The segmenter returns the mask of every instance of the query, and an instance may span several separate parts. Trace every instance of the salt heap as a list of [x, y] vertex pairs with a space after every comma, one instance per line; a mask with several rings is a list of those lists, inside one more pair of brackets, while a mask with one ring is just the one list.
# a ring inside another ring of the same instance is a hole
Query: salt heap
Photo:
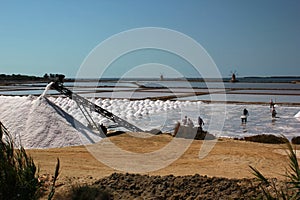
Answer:
[[74, 146], [94, 143], [100, 141], [101, 137], [86, 127], [60, 108], [43, 96], [37, 98], [32, 96], [24, 97], [20, 97], [0, 96], [0, 119], [12, 135], [17, 146], [21, 143], [24, 148], [52, 148], [70, 146]]
[[300, 118], [300, 110], [294, 117], [296, 118]]

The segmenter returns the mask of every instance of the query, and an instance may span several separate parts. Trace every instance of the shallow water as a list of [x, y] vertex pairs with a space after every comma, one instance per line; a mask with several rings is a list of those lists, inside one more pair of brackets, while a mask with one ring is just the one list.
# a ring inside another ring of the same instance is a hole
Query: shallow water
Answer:
[[192, 101], [196, 100], [203, 101], [212, 101], [210, 100], [218, 101], [239, 102], [250, 103], [254, 103], [259, 102], [268, 103], [272, 98], [275, 102], [280, 103], [287, 103], [285, 104], [292, 103], [300, 103], [300, 95], [278, 95], [270, 94], [272, 95], [256, 94], [226, 94], [226, 99], [224, 99], [224, 95], [220, 94], [210, 94], [206, 95], [194, 96], [188, 97], [176, 98], [176, 100], [185, 100]]
[[[225, 88], [236, 89], [240, 90], [229, 90], [225, 100], [230, 101], [241, 102], [238, 104], [232, 104], [212, 103], [210, 104], [202, 103], [201, 100], [211, 100], [212, 95], [216, 101], [217, 99], [224, 101], [221, 88], [208, 91], [204, 82], [192, 82], [191, 84], [202, 89], [184, 88], [187, 83], [170, 81], [156, 82], [157, 83], [171, 88], [159, 89], [139, 88], [133, 83], [101, 83], [107, 86], [113, 86], [117, 85], [123, 87], [109, 88], [110, 87], [97, 88], [97, 93], [95, 93], [97, 82], [82, 82], [80, 86], [85, 86], [76, 88], [75, 92], [87, 98], [96, 97], [101, 99], [90, 99], [105, 109], [134, 124], [144, 130], [149, 130], [154, 128], [158, 128], [165, 132], [172, 132], [176, 122], [180, 121], [185, 115], [192, 119], [195, 125], [199, 114], [205, 122], [204, 129], [218, 136], [227, 137], [242, 137], [246, 135], [265, 134], [274, 134], [278, 135], [282, 134], [290, 138], [300, 134], [300, 119], [294, 117], [300, 110], [300, 106], [282, 106], [276, 108], [279, 118], [272, 119], [268, 103], [271, 98], [278, 103], [295, 103], [300, 104], [300, 84], [276, 83], [225, 83]], [[40, 95], [44, 92], [40, 83], [30, 87], [30, 85], [4, 86], [0, 86], [0, 95]], [[50, 97], [52, 101], [64, 109], [78, 120], [87, 125], [87, 123], [74, 102], [67, 98], [60, 98]], [[172, 101], [153, 101], [147, 100], [131, 101], [128, 99], [143, 99], [152, 97], [160, 97], [170, 95], [189, 95], [194, 92], [215, 93], [210, 95], [206, 94], [202, 95], [177, 98]], [[108, 126], [114, 124], [99, 114], [93, 112], [92, 115], [97, 123], [103, 123]], [[250, 114], [247, 124], [241, 124], [240, 118], [242, 111], [246, 106]], [[46, 93], [50, 96], [59, 92], [51, 90]], [[262, 101], [265, 105], [259, 105], [249, 104]], [[217, 86], [221, 83], [210, 83], [211, 86]], [[211, 117], [216, 115], [219, 120]], [[139, 84], [144, 84], [147, 82], [139, 82]], [[66, 85], [71, 85], [74, 83], [66, 83]], [[218, 123], [221, 126], [213, 126]], [[239, 93], [241, 94], [234, 94], [229, 92]], [[264, 92], [269, 93], [267, 96]]]
[[[142, 99], [158, 97], [175, 96], [173, 100], [187, 100], [210, 101], [212, 96], [214, 100], [226, 101], [223, 97], [226, 92], [227, 101], [230, 101], [249, 103], [262, 102], [267, 103], [271, 98], [276, 100], [279, 103], [300, 103], [300, 84], [282, 83], [249, 83], [243, 82], [233, 83], [225, 82], [224, 84], [220, 82], [195, 82], [173, 81], [137, 81], [119, 82], [115, 81], [109, 82], [93, 82], [68, 82], [64, 84], [75, 92], [85, 97], [110, 98], [127, 98]], [[21, 84], [13, 86], [0, 86], [0, 95], [39, 95], [43, 93], [44, 86], [46, 86], [46, 83], [39, 83], [35, 84]], [[156, 86], [162, 86], [166, 88], [141, 88], [137, 85]], [[59, 94], [57, 91], [51, 90], [50, 89], [49, 94]], [[200, 93], [199, 96], [195, 96], [195, 92]], [[72, 88], [73, 85], [77, 86]]]
[[[221, 132], [212, 128], [210, 132], [218, 136], [227, 137], [235, 137], [240, 138], [247, 135], [266, 134], [284, 135], [291, 138], [300, 134], [300, 119], [294, 118], [294, 116], [300, 111], [300, 107], [277, 107], [277, 116], [280, 118], [272, 119], [269, 106], [257, 105], [237, 105], [231, 104], [226, 106], [226, 115], [224, 116], [225, 120], [223, 128]], [[147, 123], [150, 118], [154, 129], [155, 124], [162, 124], [162, 116], [165, 116], [165, 121], [162, 126], [164, 131], [172, 130], [176, 121], [179, 121], [186, 115], [192, 119], [196, 125], [197, 121], [197, 118], [200, 114], [206, 124], [203, 129], [208, 130], [208, 126], [211, 122], [211, 117], [212, 107], [217, 106], [214, 104], [202, 104], [198, 106], [192, 105], [185, 107], [183, 111], [177, 110], [169, 110], [167, 115], [164, 113], [159, 114], [159, 113], [149, 117], [149, 119], [132, 120], [141, 125]], [[247, 124], [242, 124], [240, 117], [245, 106], [247, 108], [250, 114]], [[198, 112], [195, 110], [201, 110]]]
[[[173, 132], [175, 124], [186, 116], [190, 118], [196, 126], [198, 116], [201, 116], [205, 122], [204, 129], [217, 136], [226, 137], [235, 137], [240, 138], [247, 135], [266, 134], [273, 134], [278, 135], [282, 134], [290, 138], [300, 134], [300, 119], [294, 117], [300, 110], [299, 106], [290, 107], [288, 106], [280, 106], [276, 108], [279, 118], [272, 119], [270, 109], [268, 105], [245, 105], [215, 103], [209, 104], [199, 102], [179, 101], [152, 101], [148, 100], [130, 101], [125, 99], [121, 100], [97, 99], [90, 99], [103, 108], [111, 112], [144, 130], [159, 129], [165, 132]], [[87, 123], [74, 103], [67, 98], [52, 98], [50, 99], [74, 116], [77, 116], [78, 120], [85, 124]], [[104, 118], [100, 114], [92, 112], [92, 114], [98, 124], [104, 123], [107, 127], [114, 124], [112, 122]], [[244, 108], [248, 109], [250, 115], [247, 124], [241, 124], [240, 117]], [[217, 116], [219, 120], [217, 121], [211, 116]], [[117, 128], [117, 130], [125, 130], [122, 128]], [[224, 120], [224, 124], [220, 123]], [[221, 125], [216, 127], [216, 124]]]

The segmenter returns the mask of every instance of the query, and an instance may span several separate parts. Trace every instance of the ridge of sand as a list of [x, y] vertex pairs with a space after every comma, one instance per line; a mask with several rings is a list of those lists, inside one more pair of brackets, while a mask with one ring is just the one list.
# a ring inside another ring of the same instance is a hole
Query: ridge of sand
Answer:
[[[193, 141], [187, 151], [178, 159], [173, 163], [165, 168], [146, 174], [153, 175], [191, 175], [196, 174], [232, 178], [253, 178], [249, 165], [255, 167], [261, 171], [265, 176], [281, 178], [287, 167], [288, 157], [280, 152], [287, 148], [285, 145], [273, 144], [265, 144], [242, 141], [238, 141], [231, 139], [219, 139], [212, 151], [203, 159], [198, 158], [199, 151], [203, 141], [197, 140]], [[53, 173], [57, 157], [61, 159], [61, 177], [91, 177], [98, 179], [109, 175], [114, 172], [120, 172], [103, 164], [94, 158], [88, 150], [83, 146], [71, 147], [39, 150], [30, 150], [28, 151], [33, 157], [35, 161], [41, 168], [41, 173]], [[107, 138], [93, 145], [99, 145], [106, 140], [109, 140], [119, 147], [128, 151], [145, 153], [145, 149], [151, 150], [155, 150], [160, 148], [170, 141], [173, 137], [166, 135], [160, 135], [149, 138], [134, 138], [128, 134], [124, 134]], [[120, 155], [114, 155], [116, 160]], [[132, 162], [130, 159], [128, 162]]]

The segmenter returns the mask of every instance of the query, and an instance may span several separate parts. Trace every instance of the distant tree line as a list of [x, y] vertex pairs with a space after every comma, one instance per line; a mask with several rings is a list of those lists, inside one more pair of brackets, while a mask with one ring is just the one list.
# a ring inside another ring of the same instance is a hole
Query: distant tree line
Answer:
[[59, 77], [63, 75], [61, 74], [55, 74], [49, 73], [51, 74], [45, 73], [43, 77], [33, 76], [17, 74], [8, 75], [6, 74], [0, 74], [0, 83], [10, 83], [14, 82], [29, 81], [48, 81]]
[[44, 78], [42, 77], [32, 76], [17, 74], [8, 75], [4, 74], [0, 74], [0, 80], [3, 81], [11, 81], [26, 80], [32, 80], [36, 81], [39, 80], [43, 80]]
[[63, 75], [61, 74], [54, 74], [50, 73], [49, 76], [46, 72], [43, 77], [45, 79], [54, 79], [59, 77]]

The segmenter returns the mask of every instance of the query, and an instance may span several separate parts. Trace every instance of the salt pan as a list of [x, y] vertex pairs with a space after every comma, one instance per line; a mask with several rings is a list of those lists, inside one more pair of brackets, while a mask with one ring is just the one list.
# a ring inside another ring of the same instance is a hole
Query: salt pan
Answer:
[[[21, 140], [24, 145], [28, 148], [45, 148], [65, 146], [87, 144], [99, 141], [101, 138], [96, 135], [89, 129], [85, 127], [88, 123], [75, 102], [73, 100], [63, 96], [57, 97], [40, 98], [40, 100], [33, 96], [25, 97], [0, 97], [0, 119], [16, 138]], [[155, 101], [148, 100], [132, 101], [125, 99], [91, 99], [97, 104], [144, 130], [159, 129], [165, 132], [173, 131], [175, 123], [180, 120], [186, 115], [192, 119], [195, 125], [199, 114], [205, 122], [204, 130], [207, 130], [211, 123], [212, 112], [218, 112], [218, 108], [224, 106], [223, 104], [206, 104], [201, 102], [181, 101], [163, 101], [159, 100]], [[225, 119], [224, 127], [221, 132], [217, 132], [212, 128], [209, 132], [217, 136], [230, 137], [241, 137], [259, 134], [272, 134], [279, 135], [283, 134], [289, 138], [299, 134], [300, 129], [300, 125], [299, 121], [300, 117], [299, 106], [292, 107], [288, 106], [281, 106], [276, 109], [278, 113], [279, 118], [273, 119], [270, 112], [269, 105], [255, 105], [249, 104], [243, 105], [231, 104], [227, 104], [226, 109]], [[113, 127], [115, 124], [98, 113], [92, 112], [93, 119], [98, 124], [102, 123], [108, 127]], [[247, 124], [241, 125], [240, 115], [245, 106], [250, 114]], [[119, 129], [119, 127], [113, 129]]]

